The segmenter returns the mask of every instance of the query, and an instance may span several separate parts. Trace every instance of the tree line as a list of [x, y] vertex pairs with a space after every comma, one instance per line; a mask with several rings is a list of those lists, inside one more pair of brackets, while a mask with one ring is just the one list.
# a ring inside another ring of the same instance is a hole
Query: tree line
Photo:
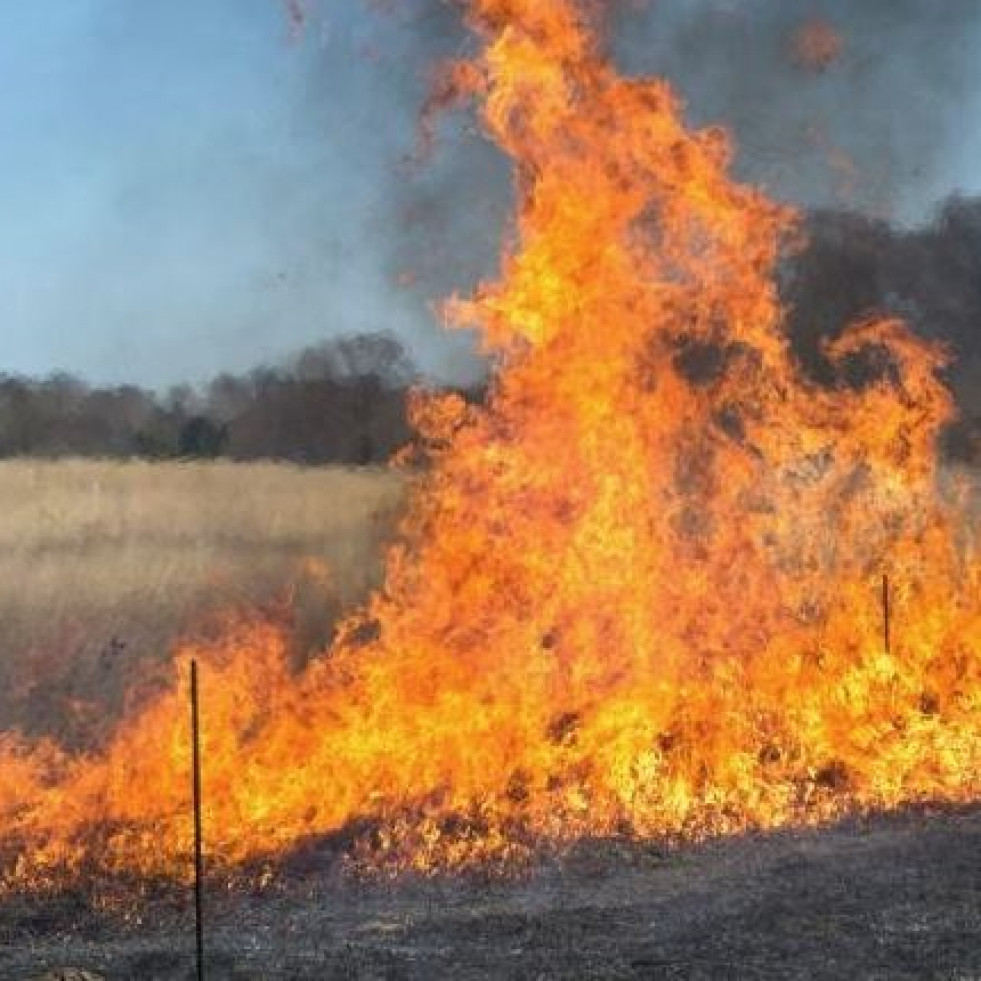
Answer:
[[[370, 464], [383, 461], [411, 439], [405, 398], [418, 372], [398, 340], [382, 333], [332, 339], [304, 350], [281, 367], [261, 367], [243, 375], [221, 374], [201, 387], [180, 386], [162, 394], [131, 385], [97, 388], [64, 373], [38, 380], [0, 374], [0, 457], [77, 455], [160, 458], [225, 456], [242, 460], [271, 458], [306, 463]], [[846, 211], [815, 211], [806, 220], [807, 246], [782, 267], [780, 286], [788, 310], [787, 331], [797, 358], [806, 372], [820, 384], [841, 385], [825, 356], [823, 344], [856, 319], [878, 313], [898, 314], [922, 335], [942, 341], [952, 353], [947, 375], [962, 414], [948, 432], [944, 448], [948, 455], [981, 465], [981, 198], [954, 198], [943, 204], [932, 223], [912, 230]], [[852, 366], [852, 383], [863, 384], [881, 374], [882, 367], [874, 358]], [[479, 401], [483, 391], [465, 393]]]
[[203, 386], [180, 385], [162, 393], [133, 385], [95, 386], [64, 372], [38, 379], [0, 373], [0, 457], [29, 456], [41, 457], [94, 456], [116, 458], [139, 457], [152, 459], [225, 457], [239, 460], [276, 459], [308, 464], [369, 464], [383, 461], [410, 439], [405, 399], [418, 371], [397, 339], [380, 333], [334, 339], [305, 349], [281, 367], [260, 367], [245, 374], [222, 373]]

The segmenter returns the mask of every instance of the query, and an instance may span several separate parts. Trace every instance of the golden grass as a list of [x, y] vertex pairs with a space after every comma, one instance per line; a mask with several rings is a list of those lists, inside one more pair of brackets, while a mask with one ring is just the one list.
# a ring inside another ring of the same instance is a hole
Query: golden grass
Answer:
[[339, 610], [361, 598], [378, 579], [384, 542], [391, 534], [403, 491], [399, 477], [381, 470], [303, 469], [280, 464], [0, 461], [0, 729], [16, 726], [74, 738], [118, 710], [123, 691], [141, 665], [166, 655], [177, 636], [218, 611], [267, 603], [289, 590], [297, 597], [299, 642], [307, 646], [324, 641]]

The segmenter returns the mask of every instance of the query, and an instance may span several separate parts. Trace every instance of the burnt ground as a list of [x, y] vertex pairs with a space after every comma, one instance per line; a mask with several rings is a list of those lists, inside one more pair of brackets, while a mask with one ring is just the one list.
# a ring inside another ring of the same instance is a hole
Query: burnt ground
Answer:
[[[598, 841], [513, 881], [451, 880], [373, 884], [301, 875], [276, 892], [212, 891], [209, 979], [405, 979], [703, 979], [981, 979], [981, 808], [960, 811], [908, 812], [823, 829], [748, 836], [663, 850]], [[25, 897], [0, 905], [0, 978], [30, 979], [57, 965], [87, 968], [113, 979], [185, 980], [193, 977], [191, 910], [174, 896], [132, 903], [125, 915], [97, 913], [79, 895], [41, 902]]]

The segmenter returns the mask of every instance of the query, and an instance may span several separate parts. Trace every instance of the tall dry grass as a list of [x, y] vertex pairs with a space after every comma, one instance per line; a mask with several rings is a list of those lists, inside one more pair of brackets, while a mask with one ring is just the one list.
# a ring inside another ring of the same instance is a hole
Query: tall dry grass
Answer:
[[398, 476], [379, 470], [304, 469], [278, 464], [0, 461], [0, 730], [16, 727], [75, 740], [96, 734], [121, 710], [123, 694], [148, 664], [162, 661], [180, 633], [203, 626], [216, 612], [267, 604], [287, 593], [295, 599], [297, 644], [306, 649], [326, 640], [338, 611], [361, 598], [378, 579], [384, 542], [391, 536], [404, 489]]

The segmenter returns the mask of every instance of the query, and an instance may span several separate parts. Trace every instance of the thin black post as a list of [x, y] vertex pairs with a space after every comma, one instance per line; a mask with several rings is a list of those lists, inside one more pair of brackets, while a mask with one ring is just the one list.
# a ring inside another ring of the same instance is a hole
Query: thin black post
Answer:
[[883, 574], [882, 581], [882, 601], [883, 623], [883, 634], [885, 653], [891, 654], [891, 626], [890, 619], [891, 615], [890, 606], [890, 587], [888, 574]]
[[201, 981], [205, 980], [204, 959], [203, 886], [203, 851], [200, 734], [198, 675], [196, 660], [191, 660], [192, 761], [193, 777], [194, 845], [195, 879], [195, 915], [197, 979]]

